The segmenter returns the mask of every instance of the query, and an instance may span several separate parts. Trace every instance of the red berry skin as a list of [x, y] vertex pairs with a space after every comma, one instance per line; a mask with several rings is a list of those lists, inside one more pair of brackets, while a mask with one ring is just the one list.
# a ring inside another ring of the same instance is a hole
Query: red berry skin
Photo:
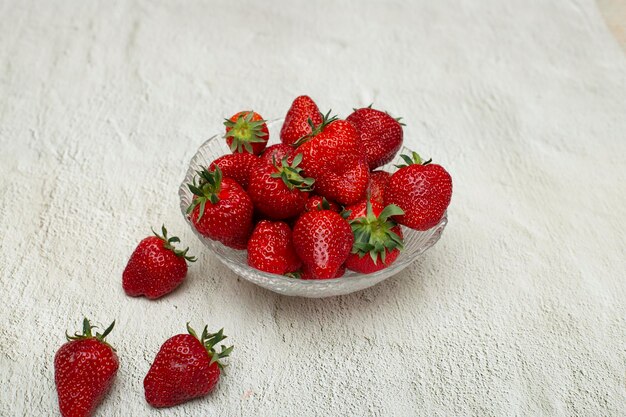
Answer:
[[131, 256], [123, 273], [123, 288], [128, 296], [145, 296], [150, 299], [156, 299], [171, 292], [181, 284], [186, 276], [188, 268], [184, 257], [176, 255], [172, 250], [165, 248], [165, 241], [155, 236], [145, 238], [141, 241]]
[[248, 187], [250, 174], [261, 162], [258, 156], [245, 152], [240, 153], [228, 154], [216, 159], [210, 165], [208, 170], [213, 171], [217, 165], [221, 169], [223, 176], [234, 180], [245, 189]]
[[403, 142], [403, 132], [402, 125], [396, 120], [385, 112], [369, 108], [362, 108], [356, 110], [346, 118], [353, 123], [359, 131], [359, 136], [363, 146], [370, 169], [371, 170], [390, 162], [401, 147]]
[[[386, 268], [394, 262], [398, 257], [400, 253], [399, 249], [388, 250], [387, 248], [384, 263], [379, 255], [375, 263], [369, 255], [361, 257], [357, 254], [351, 253], [348, 257], [345, 264], [348, 269], [360, 273], [367, 274], [379, 271]], [[350, 215], [348, 216], [348, 220], [352, 220], [357, 218], [366, 216], [367, 210], [366, 201], [362, 201], [354, 205], [346, 207], [346, 211], [350, 211]], [[372, 210], [375, 216], [378, 217], [385, 207], [382, 204], [371, 200]], [[397, 225], [390, 230], [396, 233], [401, 239], [403, 236], [401, 225]]]
[[301, 265], [301, 261], [296, 254], [293, 246], [291, 229], [287, 223], [283, 222], [274, 222], [263, 220], [257, 224], [248, 242], [248, 248], [247, 257], [248, 265], [256, 269], [267, 272], [282, 275], [288, 273], [297, 271]]
[[[307, 201], [305, 205], [305, 211], [318, 211], [324, 209], [322, 206], [324, 197], [319, 195], [311, 195]], [[328, 210], [333, 211], [338, 213], [342, 210], [336, 203], [327, 199], [328, 206]]]
[[385, 205], [396, 204], [406, 213], [400, 216], [394, 216], [394, 220], [401, 224], [413, 229], [423, 231], [427, 230], [438, 224], [450, 203], [452, 192], [452, 180], [449, 174], [442, 166], [435, 164], [422, 165], [418, 164], [413, 164], [397, 170], [391, 177], [384, 194]]
[[334, 278], [350, 253], [354, 240], [350, 224], [337, 213], [327, 210], [305, 212], [296, 222], [293, 232], [293, 241], [296, 252], [313, 277], [320, 279]]
[[391, 174], [385, 171], [375, 171], [371, 172], [370, 177], [370, 199], [381, 204], [384, 204], [384, 191], [386, 188]]
[[[265, 148], [269, 139], [269, 131], [266, 124], [264, 122], [256, 133], [257, 134], [261, 134], [261, 142], [249, 142], [253, 155], [260, 155]], [[242, 111], [237, 113], [228, 119], [231, 122], [236, 123], [239, 118], [247, 116], [251, 111]], [[262, 116], [255, 112], [254, 111], [250, 121], [255, 122], [263, 120]], [[237, 139], [227, 135], [226, 140], [229, 147], [232, 147], [233, 141]], [[253, 132], [249, 135], [247, 135], [241, 139], [244, 143], [249, 137], [247, 136], [255, 136], [255, 132]], [[251, 153], [244, 148], [240, 150], [236, 150], [232, 152], [244, 152]], [[226, 135], [234, 128], [231, 127], [226, 127]]]
[[[302, 270], [300, 278], [305, 280], [316, 279], [321, 279], [313, 274], [310, 269], [309, 269], [305, 266]], [[338, 278], [342, 277], [345, 273], [346, 269], [345, 265], [342, 265], [337, 271], [333, 277], [334, 278]]]
[[110, 346], [94, 338], [75, 340], [65, 343], [57, 352], [54, 359], [55, 381], [57, 387], [60, 412], [63, 417], [85, 417], [92, 416], [96, 408], [101, 402], [113, 383], [119, 366], [119, 361], [117, 355]]
[[309, 193], [301, 190], [296, 187], [289, 189], [282, 178], [273, 178], [272, 174], [277, 173], [278, 169], [272, 165], [266, 164], [258, 168], [251, 175], [248, 192], [256, 210], [269, 219], [277, 220], [286, 219], [295, 216], [303, 212]]
[[343, 205], [353, 204], [365, 198], [370, 180], [370, 174], [367, 162], [363, 159], [351, 167], [340, 173], [330, 171], [320, 177], [315, 184], [317, 193], [329, 199], [334, 200]]
[[327, 125], [320, 133], [301, 145], [296, 149], [295, 154], [301, 153], [304, 157], [300, 165], [306, 175], [317, 180], [329, 172], [341, 172], [347, 168], [356, 165], [359, 160], [363, 159], [363, 151], [358, 137], [358, 133], [353, 124], [344, 120], [336, 120]]
[[269, 146], [263, 153], [260, 157], [261, 160], [268, 164], [274, 164], [274, 160], [277, 164], [281, 162], [284, 157], [288, 157], [288, 163], [293, 162], [293, 157], [289, 157], [293, 154], [294, 149], [292, 146], [280, 143]]
[[179, 334], [168, 339], [160, 348], [149, 371], [144, 380], [144, 388], [146, 401], [152, 406], [158, 408], [175, 406], [195, 398], [205, 396], [215, 388], [220, 376], [220, 370], [217, 362], [210, 364], [211, 358], [207, 351], [197, 338], [189, 334]]
[[196, 206], [193, 210], [190, 218], [197, 231], [206, 237], [220, 242], [229, 247], [241, 250], [246, 249], [248, 239], [252, 230], [253, 204], [248, 195], [238, 183], [229, 178], [223, 178], [218, 196], [219, 200], [217, 205], [207, 201], [204, 212], [200, 220], [198, 221], [200, 205]]
[[310, 97], [304, 95], [296, 98], [293, 102], [285, 117], [284, 123], [281, 129], [280, 136], [282, 143], [286, 145], [291, 145], [304, 136], [310, 134], [312, 129], [308, 122], [310, 118], [315, 125], [319, 125], [322, 121], [322, 117], [317, 105]]

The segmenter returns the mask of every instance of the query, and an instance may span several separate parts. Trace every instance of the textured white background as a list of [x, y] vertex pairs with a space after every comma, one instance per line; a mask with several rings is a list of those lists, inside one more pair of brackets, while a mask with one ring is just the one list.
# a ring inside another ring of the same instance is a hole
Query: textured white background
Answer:
[[[57, 414], [52, 362], [66, 329], [77, 329], [84, 314], [103, 324], [118, 319], [109, 341], [118, 348], [121, 365], [116, 383], [97, 414], [105, 416], [312, 416], [317, 415], [384, 416], [617, 416], [626, 414], [626, 168], [626, 61], [591, 0], [457, 2], [449, 1], [256, 2], [40, 1], [0, 1], [0, 349], [0, 416], [44, 416]], [[372, 103], [406, 119], [406, 142], [449, 168], [455, 182], [449, 225], [439, 244], [405, 272], [369, 290], [343, 297], [315, 300], [281, 297], [240, 280], [204, 251], [180, 216], [176, 191], [190, 157], [205, 138], [222, 128], [220, 118], [250, 106], [268, 118], [281, 117], [295, 95], [308, 92], [322, 106], [346, 115], [353, 106]], [[198, 328], [206, 321], [213, 330], [223, 326], [236, 347], [227, 374], [216, 391], [207, 398], [164, 411], [150, 410], [143, 399], [142, 380], [160, 343], [183, 328], [188, 319]], [[180, 290], [161, 300], [128, 299], [120, 288], [121, 272], [137, 241], [163, 222], [200, 257]]]

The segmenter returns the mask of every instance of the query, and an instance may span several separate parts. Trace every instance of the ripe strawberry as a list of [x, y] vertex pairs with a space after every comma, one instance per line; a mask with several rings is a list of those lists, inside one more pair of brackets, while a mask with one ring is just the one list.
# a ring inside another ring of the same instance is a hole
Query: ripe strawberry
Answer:
[[340, 208], [335, 202], [329, 201], [324, 197], [317, 195], [311, 195], [307, 201], [305, 205], [305, 211], [322, 210], [330, 210], [338, 213], [340, 212]]
[[418, 154], [413, 152], [413, 158], [406, 155], [401, 155], [407, 165], [397, 166], [401, 168], [391, 176], [384, 194], [385, 204], [394, 204], [400, 207], [406, 214], [394, 216], [394, 220], [412, 229], [424, 231], [434, 227], [441, 219], [450, 203], [452, 192], [452, 180], [448, 172], [438, 164], [430, 164], [430, 160], [423, 163]]
[[370, 172], [366, 161], [362, 159], [352, 166], [339, 173], [330, 171], [318, 178], [316, 182], [316, 192], [319, 194], [337, 202], [343, 205], [349, 205], [365, 199], [370, 180]]
[[351, 123], [344, 120], [338, 120], [333, 117], [329, 117], [330, 112], [325, 115], [322, 123], [316, 127], [310, 135], [297, 142], [298, 147], [294, 153], [303, 155], [302, 168], [307, 175], [317, 180], [328, 172], [340, 172], [354, 165], [363, 158], [363, 152], [356, 128]]
[[231, 152], [246, 152], [258, 155], [262, 153], [266, 146], [269, 139], [269, 132], [265, 121], [258, 113], [251, 111], [242, 111], [237, 113], [230, 118], [225, 120], [226, 132], [225, 138], [230, 148]]
[[401, 123], [386, 113], [378, 110], [372, 109], [371, 106], [366, 108], [357, 109], [347, 117], [347, 120], [353, 123], [359, 131], [359, 136], [364, 148], [367, 159], [370, 169], [374, 169], [383, 165], [391, 161], [402, 145], [403, 139], [403, 131]]
[[250, 174], [261, 162], [258, 156], [245, 152], [238, 153], [223, 155], [212, 162], [209, 167], [209, 171], [213, 171], [217, 165], [221, 169], [222, 175], [226, 178], [230, 178], [234, 180], [245, 189], [248, 187]]
[[197, 258], [187, 255], [188, 248], [182, 251], [175, 248], [172, 243], [181, 242], [178, 237], [168, 238], [166, 227], [162, 226], [162, 236], [153, 231], [155, 236], [147, 237], [141, 241], [131, 256], [123, 273], [123, 288], [128, 296], [139, 296], [144, 295], [150, 299], [155, 299], [171, 292], [180, 285], [187, 275], [187, 261], [194, 262]]
[[351, 253], [346, 261], [346, 267], [356, 272], [367, 274], [386, 268], [394, 262], [403, 248], [401, 227], [391, 220], [391, 216], [400, 215], [404, 213], [399, 207], [392, 205], [384, 207], [378, 202], [364, 201], [355, 205], [347, 207], [345, 211], [351, 211], [348, 217], [355, 239]]
[[384, 191], [386, 188], [391, 174], [385, 171], [374, 171], [370, 173], [370, 198], [372, 202], [377, 202], [384, 205]]
[[279, 164], [273, 165], [267, 164], [260, 167], [251, 174], [248, 192], [255, 208], [263, 215], [270, 219], [285, 219], [297, 215], [303, 211], [314, 181], [312, 178], [304, 178], [299, 165], [302, 159], [302, 155], [297, 155], [290, 166], [287, 162], [288, 158], [284, 158]]
[[275, 160], [276, 161], [282, 161], [286, 157], [290, 157], [287, 162], [291, 163], [293, 159], [292, 155], [294, 150], [292, 146], [281, 143], [268, 146], [260, 157], [262, 161], [264, 161], [269, 164], [273, 164]]
[[119, 365], [118, 358], [113, 348], [104, 340], [114, 327], [115, 321], [101, 334], [92, 335], [92, 329], [96, 326], [91, 326], [90, 322], [85, 318], [83, 322], [83, 333], [72, 336], [66, 335], [68, 341], [57, 352], [54, 359], [55, 377], [55, 383], [57, 388], [60, 411], [63, 417], [87, 417], [92, 415], [110, 388], [116, 375]]
[[287, 113], [280, 133], [280, 137], [283, 144], [292, 145], [301, 138], [311, 133], [312, 129], [308, 121], [309, 119], [315, 125], [322, 123], [322, 117], [316, 103], [309, 97], [304, 95], [296, 98]]
[[293, 230], [293, 241], [296, 252], [302, 260], [306, 270], [310, 271], [311, 276], [321, 279], [333, 278], [350, 253], [354, 239], [349, 223], [337, 213], [327, 210], [305, 212], [297, 221]]
[[206, 170], [198, 171], [199, 181], [187, 185], [195, 197], [187, 212], [197, 231], [208, 238], [219, 241], [225, 245], [235, 249], [246, 249], [247, 241], [252, 229], [253, 206], [249, 196], [238, 183], [229, 178], [223, 178], [220, 168], [216, 166], [215, 171], [210, 172]]
[[301, 265], [301, 261], [296, 254], [293, 246], [291, 229], [287, 223], [278, 221], [274, 222], [263, 220], [257, 224], [248, 242], [247, 260], [249, 265], [259, 270], [271, 273], [283, 275], [298, 270]]
[[168, 339], [161, 347], [155, 358], [153, 363], [144, 380], [144, 388], [146, 401], [152, 406], [158, 408], [175, 406], [195, 398], [204, 396], [214, 389], [220, 377], [220, 371], [223, 366], [219, 361], [232, 353], [233, 345], [227, 348], [222, 344], [220, 353], [215, 350], [215, 346], [227, 337], [223, 335], [223, 329], [216, 333], [209, 334], [206, 326], [200, 339], [193, 329], [187, 324], [188, 334], [179, 334]]

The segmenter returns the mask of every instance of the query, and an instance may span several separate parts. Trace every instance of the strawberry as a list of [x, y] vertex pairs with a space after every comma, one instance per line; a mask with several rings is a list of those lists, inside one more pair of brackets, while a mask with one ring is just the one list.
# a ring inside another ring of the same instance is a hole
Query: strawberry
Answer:
[[335, 202], [329, 201], [324, 197], [317, 195], [311, 195], [307, 201], [305, 205], [305, 211], [322, 210], [330, 210], [338, 213], [340, 212], [340, 208]]
[[168, 238], [166, 227], [162, 226], [162, 236], [153, 231], [154, 235], [146, 238], [141, 241], [131, 256], [123, 273], [123, 288], [128, 296], [139, 296], [144, 295], [150, 299], [155, 299], [171, 292], [180, 285], [187, 275], [187, 261], [194, 262], [197, 258], [187, 255], [188, 248], [182, 251], [175, 248], [172, 243], [181, 242], [178, 237]]
[[281, 161], [286, 157], [290, 157], [287, 162], [291, 163], [293, 159], [292, 153], [294, 149], [292, 146], [281, 143], [272, 145], [265, 149], [263, 153], [260, 157], [262, 161], [264, 161], [269, 164], [273, 164], [275, 160], [276, 161]]
[[293, 230], [293, 241], [296, 252], [303, 262], [304, 266], [310, 273], [312, 277], [323, 279], [334, 278], [340, 268], [350, 253], [354, 239], [349, 223], [337, 213], [328, 210], [305, 212], [297, 221]]
[[231, 152], [246, 152], [258, 155], [262, 153], [266, 146], [269, 139], [269, 132], [265, 121], [258, 113], [251, 111], [242, 111], [237, 113], [230, 118], [225, 120], [226, 132], [225, 136], [227, 144], [229, 145]]
[[384, 171], [372, 171], [370, 174], [370, 183], [369, 187], [370, 191], [370, 198], [372, 202], [377, 202], [381, 204], [384, 204], [383, 196], [388, 182], [391, 175], [389, 172]]
[[403, 133], [402, 124], [398, 121], [401, 119], [395, 119], [385, 112], [373, 109], [371, 107], [355, 109], [353, 113], [348, 116], [347, 120], [353, 123], [359, 132], [359, 136], [363, 146], [369, 166], [371, 170], [390, 162], [401, 147], [403, 140]]
[[93, 327], [86, 317], [83, 322], [83, 333], [72, 336], [66, 335], [68, 341], [57, 352], [54, 359], [55, 377], [55, 383], [57, 388], [60, 411], [63, 417], [85, 417], [92, 416], [95, 410], [111, 387], [119, 366], [119, 360], [114, 350], [104, 339], [112, 331], [115, 321], [101, 334], [92, 335]]
[[452, 180], [448, 172], [438, 164], [431, 164], [429, 160], [423, 163], [419, 155], [413, 151], [412, 158], [406, 155], [401, 155], [407, 165], [400, 165], [398, 170], [391, 176], [384, 194], [385, 204], [394, 204], [398, 206], [404, 211], [404, 215], [394, 215], [394, 220], [412, 229], [424, 231], [434, 227], [442, 218], [450, 202], [452, 193]]
[[341, 172], [354, 165], [364, 156], [356, 128], [349, 122], [330, 117], [330, 112], [324, 116], [323, 122], [315, 127], [311, 134], [297, 142], [298, 147], [295, 152], [303, 155], [302, 168], [307, 175], [317, 180], [323, 175], [330, 171]]
[[316, 182], [316, 192], [319, 194], [337, 202], [343, 205], [350, 205], [362, 200], [366, 197], [367, 190], [370, 180], [370, 172], [366, 161], [362, 159], [352, 166], [340, 173], [330, 171], [322, 175]]
[[290, 166], [287, 156], [277, 165], [266, 164], [260, 167], [251, 174], [248, 192], [255, 208], [263, 215], [270, 219], [285, 219], [297, 215], [303, 211], [314, 181], [312, 178], [304, 178], [300, 166], [303, 156], [297, 155]]
[[[306, 280], [315, 279], [319, 279], [319, 277], [315, 276], [311, 271], [311, 270], [306, 267], [304, 267], [298, 276], [297, 273], [293, 275], [295, 277]], [[335, 274], [332, 278], [338, 278], [342, 277], [345, 273], [346, 269], [345, 265], [341, 265]]]
[[250, 174], [257, 166], [261, 162], [258, 156], [245, 152], [241, 153], [228, 154], [218, 158], [211, 163], [209, 167], [209, 171], [213, 171], [217, 165], [220, 168], [224, 177], [233, 179], [246, 190], [248, 186]]
[[171, 337], [162, 345], [153, 362], [144, 380], [144, 388], [146, 401], [152, 406], [158, 408], [174, 406], [196, 398], [205, 396], [214, 389], [219, 379], [221, 370], [223, 366], [219, 360], [230, 355], [233, 345], [227, 348], [222, 344], [220, 353], [215, 350], [215, 346], [227, 337], [223, 335], [223, 329], [216, 333], [209, 334], [206, 326], [200, 338], [187, 323], [188, 334], [181, 334]]
[[189, 188], [194, 195], [194, 199], [187, 212], [197, 231], [208, 238], [219, 241], [225, 245], [235, 249], [246, 249], [247, 241], [252, 229], [253, 206], [249, 196], [238, 183], [229, 178], [223, 178], [220, 168], [216, 167], [214, 171], [198, 170], [199, 181], [194, 180], [193, 184], [188, 184]]
[[367, 274], [386, 268], [394, 262], [403, 248], [401, 227], [391, 220], [392, 216], [405, 214], [400, 208], [394, 205], [384, 207], [378, 202], [364, 201], [355, 205], [347, 207], [345, 211], [350, 211], [348, 218], [355, 238], [351, 253], [346, 260], [346, 267], [356, 272]]
[[287, 113], [280, 133], [280, 137], [283, 144], [292, 145], [301, 138], [311, 133], [312, 129], [308, 121], [310, 120], [315, 125], [322, 123], [322, 117], [316, 103], [309, 97], [305, 95], [296, 98]]
[[293, 246], [291, 229], [287, 223], [278, 221], [274, 222], [263, 220], [257, 224], [248, 242], [247, 260], [249, 265], [259, 270], [271, 273], [283, 275], [298, 270], [302, 263], [296, 254]]

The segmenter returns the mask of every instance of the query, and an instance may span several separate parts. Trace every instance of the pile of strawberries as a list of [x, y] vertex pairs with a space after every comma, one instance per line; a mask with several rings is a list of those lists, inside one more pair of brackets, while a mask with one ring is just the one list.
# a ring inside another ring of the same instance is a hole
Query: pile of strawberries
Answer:
[[[239, 112], [226, 121], [226, 140], [232, 153], [219, 158], [197, 173], [197, 178], [188, 186], [194, 197], [188, 211], [189, 218], [200, 234], [237, 250], [247, 250], [248, 265], [262, 271], [304, 279], [341, 278], [346, 269], [367, 274], [386, 268], [396, 260], [404, 246], [402, 226], [423, 231], [438, 224], [450, 203], [452, 188], [451, 177], [442, 166], [423, 161], [416, 153], [401, 156], [404, 162], [394, 174], [378, 169], [393, 160], [403, 141], [403, 125], [388, 114], [370, 107], [357, 109], [344, 120], [322, 114], [311, 98], [302, 95], [295, 99], [285, 118], [280, 135], [281, 143], [267, 147], [269, 134], [265, 120], [253, 111]], [[200, 337], [187, 325], [188, 333], [175, 335], [163, 343], [144, 379], [144, 393], [147, 402], [154, 407], [169, 407], [206, 395], [216, 387], [222, 367], [220, 360], [230, 355], [233, 347], [217, 346], [225, 337], [222, 330], [210, 334], [206, 327]], [[93, 326], [85, 318], [82, 333], [67, 337], [68, 341], [57, 352], [54, 363], [60, 410], [64, 417], [90, 417], [110, 388], [119, 367], [118, 355], [104, 339], [112, 330], [113, 324], [101, 333], [92, 334]], [[157, 299], [175, 290], [187, 276], [187, 263], [196, 259], [175, 247], [178, 237], [169, 237], [164, 225], [161, 232], [142, 240], [132, 254], [122, 276], [122, 285], [127, 295]]]
[[385, 112], [368, 107], [357, 109], [344, 120], [321, 112], [309, 96], [300, 96], [295, 99], [286, 115], [280, 134], [281, 143], [267, 147], [269, 133], [265, 120], [255, 111], [242, 111], [226, 120], [226, 141], [232, 153], [220, 157], [198, 172], [194, 182], [187, 185], [195, 197], [187, 212], [198, 233], [234, 249], [247, 250], [248, 264], [258, 270], [305, 279], [325, 279], [342, 277], [346, 269], [367, 274], [386, 268], [394, 262], [403, 248], [403, 237], [401, 225], [423, 231], [435, 226], [442, 218], [450, 202], [452, 191], [452, 180], [447, 171], [439, 165], [424, 161], [416, 153], [401, 156], [405, 162], [394, 174], [378, 169], [393, 160], [403, 143], [403, 125]]

